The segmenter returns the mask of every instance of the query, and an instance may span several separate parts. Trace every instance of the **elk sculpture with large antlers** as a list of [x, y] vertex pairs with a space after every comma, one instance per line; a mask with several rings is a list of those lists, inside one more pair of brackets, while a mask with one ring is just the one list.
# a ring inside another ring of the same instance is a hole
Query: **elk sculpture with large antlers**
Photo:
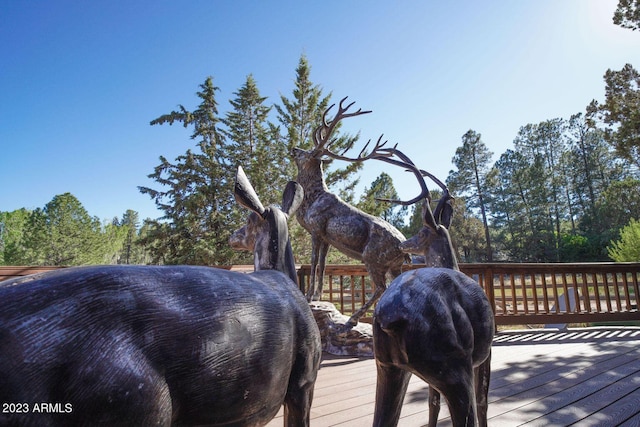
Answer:
[[274, 207], [264, 209], [240, 168], [236, 183], [236, 200], [260, 215], [255, 247], [256, 273], [248, 274], [207, 267], [185, 266], [96, 266], [69, 268], [0, 283], [0, 402], [14, 402], [16, 410], [0, 412], [0, 426], [202, 426], [258, 426], [267, 424], [285, 404], [285, 426], [308, 426], [314, 386], [321, 355], [319, 331], [307, 302], [297, 286], [288, 276], [293, 268], [282, 267], [293, 258], [287, 254], [288, 242], [286, 215], [293, 211], [300, 189], [293, 193], [285, 192], [284, 212]]
[[349, 161], [364, 161], [376, 154], [380, 155], [383, 144], [380, 138], [370, 154], [365, 156], [366, 145], [357, 158], [349, 158], [331, 151], [332, 137], [337, 125], [342, 119], [369, 113], [360, 109], [354, 112], [347, 112], [354, 102], [344, 105], [346, 97], [340, 101], [338, 110], [332, 120], [327, 121], [327, 116], [333, 105], [324, 112], [321, 125], [314, 131], [314, 148], [309, 151], [298, 148], [293, 149], [293, 157], [298, 169], [297, 181], [304, 187], [304, 199], [297, 213], [298, 222], [312, 235], [312, 250], [310, 286], [306, 296], [308, 300], [317, 300], [321, 297], [324, 278], [324, 272], [328, 248], [332, 246], [349, 257], [362, 261], [375, 287], [373, 294], [347, 322], [347, 326], [353, 326], [380, 297], [386, 288], [386, 273], [396, 278], [401, 272], [401, 266], [408, 256], [399, 249], [399, 244], [405, 240], [403, 234], [390, 224], [380, 218], [368, 214], [350, 205], [328, 190], [323, 174], [322, 162], [324, 157]]
[[[413, 373], [429, 384], [429, 427], [435, 427], [439, 413], [440, 393], [444, 395], [449, 407], [453, 425], [459, 427], [486, 426], [491, 353], [494, 330], [494, 316], [487, 297], [477, 282], [460, 272], [448, 231], [453, 211], [451, 196], [446, 186], [430, 174], [419, 169], [399, 150], [387, 148], [386, 152], [396, 154], [400, 160], [386, 156], [377, 158], [388, 162], [406, 167], [418, 177], [422, 190], [421, 195], [406, 203], [413, 203], [423, 198], [423, 228], [418, 234], [401, 243], [399, 248], [404, 252], [424, 255], [427, 268], [407, 271], [394, 280], [377, 304], [374, 314], [374, 350], [377, 368], [377, 381], [374, 426], [385, 427], [397, 425], [410, 376]], [[422, 175], [431, 177], [444, 192], [433, 213], [429, 205], [431, 197]]]

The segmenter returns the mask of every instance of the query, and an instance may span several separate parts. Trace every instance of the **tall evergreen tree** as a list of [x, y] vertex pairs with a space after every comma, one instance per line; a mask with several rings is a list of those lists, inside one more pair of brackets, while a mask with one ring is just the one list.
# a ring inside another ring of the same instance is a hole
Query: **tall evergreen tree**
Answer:
[[275, 203], [280, 200], [283, 189], [290, 177], [283, 173], [281, 163], [284, 152], [281, 141], [274, 139], [267, 120], [271, 107], [265, 105], [266, 97], [261, 96], [253, 76], [249, 74], [244, 85], [235, 94], [237, 98], [230, 100], [232, 108], [221, 122], [227, 127], [222, 131], [225, 136], [224, 152], [232, 168], [242, 165], [248, 175], [252, 177], [255, 189], [262, 199]]
[[571, 195], [575, 208], [572, 214], [577, 220], [577, 232], [587, 239], [587, 252], [582, 254], [582, 260], [602, 260], [604, 255], [602, 248], [606, 242], [602, 238], [609, 234], [610, 216], [599, 208], [605, 197], [605, 192], [613, 183], [623, 181], [627, 175], [624, 163], [615, 157], [611, 147], [605, 142], [603, 130], [589, 126], [585, 116], [581, 114], [576, 114], [571, 117], [568, 123], [567, 141], [569, 150], [567, 154], [569, 159]]
[[[267, 120], [271, 107], [265, 105], [267, 98], [261, 96], [253, 76], [249, 75], [241, 88], [235, 92], [236, 98], [230, 100], [231, 110], [227, 112], [222, 122], [225, 126], [222, 132], [225, 136], [224, 152], [228, 162], [234, 173], [238, 165], [242, 166], [247, 174], [252, 180], [254, 188], [264, 202], [276, 204], [280, 203], [283, 189], [290, 178], [282, 168], [283, 161], [287, 157], [284, 145]], [[247, 213], [243, 210], [235, 209], [229, 223], [241, 224]], [[233, 262], [252, 263], [252, 254], [236, 252]]]
[[462, 146], [457, 148], [455, 155], [452, 161], [457, 170], [451, 171], [447, 180], [447, 184], [454, 194], [464, 194], [470, 207], [478, 209], [480, 212], [484, 229], [484, 237], [486, 244], [486, 260], [491, 262], [493, 258], [489, 228], [486, 211], [485, 194], [487, 190], [486, 179], [490, 169], [493, 153], [489, 151], [485, 144], [481, 141], [481, 135], [473, 130], [469, 130], [462, 137]]
[[233, 218], [233, 165], [229, 165], [220, 149], [224, 138], [218, 127], [220, 122], [215, 94], [218, 89], [213, 83], [212, 77], [208, 77], [196, 93], [201, 102], [193, 112], [181, 105], [177, 110], [151, 121], [151, 125], [180, 123], [185, 127], [193, 127], [192, 139], [197, 141], [196, 151], [188, 149], [186, 153], [177, 157], [174, 164], [161, 155], [161, 162], [149, 176], [163, 186], [163, 191], [145, 187], [138, 187], [141, 192], [150, 196], [164, 213], [162, 223], [155, 221], [155, 226], [144, 241], [157, 263], [211, 265], [227, 263], [234, 255], [228, 244], [228, 238], [235, 225], [229, 222], [229, 218]]
[[[286, 141], [285, 146], [289, 153], [295, 146], [307, 150], [313, 147], [313, 134], [316, 127], [320, 125], [323, 114], [330, 105], [331, 94], [323, 97], [321, 87], [312, 83], [310, 79], [311, 68], [305, 55], [301, 55], [296, 72], [295, 86], [292, 99], [281, 96], [282, 105], [275, 105], [279, 122], [284, 129]], [[363, 167], [360, 162], [349, 163], [343, 168], [330, 168], [331, 160], [327, 159], [325, 163], [325, 181], [330, 188], [342, 186], [341, 191], [348, 193], [357, 185], [358, 181], [352, 177]], [[338, 135], [341, 124], [340, 122], [336, 128], [336, 137], [331, 147], [334, 152], [344, 152], [353, 146], [358, 139], [358, 136]], [[287, 167], [292, 177], [296, 177], [297, 173], [295, 164], [289, 160]]]
[[[312, 83], [310, 76], [311, 68], [305, 55], [302, 55], [295, 71], [296, 75], [291, 99], [281, 94], [280, 99], [282, 105], [274, 105], [277, 112], [278, 121], [282, 127], [284, 145], [288, 154], [293, 148], [298, 147], [305, 149], [313, 148], [313, 132], [320, 123], [323, 113], [329, 105], [331, 95], [323, 96], [321, 87]], [[297, 174], [296, 166], [288, 157], [284, 163], [287, 172], [293, 179]]]
[[124, 232], [124, 242], [118, 262], [122, 264], [135, 264], [139, 263], [138, 257], [136, 256], [137, 250], [136, 252], [137, 231], [140, 225], [137, 212], [132, 210], [127, 210], [123, 215], [122, 221], [116, 221], [116, 225], [122, 228]]
[[587, 108], [591, 124], [595, 124], [598, 119], [604, 126], [605, 138], [616, 150], [618, 154], [634, 164], [636, 168], [640, 168], [640, 74], [631, 64], [627, 64], [619, 71], [607, 70], [604, 76], [606, 85], [605, 90], [605, 102], [601, 105], [594, 99]]
[[567, 217], [567, 202], [564, 198], [563, 188], [566, 184], [566, 177], [562, 175], [563, 170], [560, 166], [560, 160], [565, 149], [563, 136], [564, 124], [563, 119], [552, 119], [540, 123], [536, 125], [530, 124], [521, 128], [514, 142], [515, 148], [529, 159], [532, 183], [536, 183], [537, 187], [532, 194], [532, 206], [537, 214], [534, 218], [543, 231], [543, 235], [545, 259], [551, 261], [559, 261], [560, 252], [561, 228], [562, 223]]

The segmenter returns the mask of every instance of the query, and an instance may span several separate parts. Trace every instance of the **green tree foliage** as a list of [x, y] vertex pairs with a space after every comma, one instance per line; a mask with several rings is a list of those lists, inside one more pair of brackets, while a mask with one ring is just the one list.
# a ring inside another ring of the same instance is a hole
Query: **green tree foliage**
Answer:
[[22, 241], [22, 252], [19, 257], [21, 264], [63, 266], [104, 263], [106, 258], [110, 258], [112, 248], [103, 236], [100, 221], [95, 217], [90, 216], [76, 197], [68, 193], [55, 196], [43, 209], [38, 208], [30, 213]]
[[[314, 146], [313, 139], [314, 130], [321, 122], [323, 114], [330, 105], [331, 94], [323, 97], [321, 87], [312, 83], [310, 79], [311, 68], [306, 57], [302, 54], [296, 72], [295, 86], [291, 98], [280, 96], [281, 105], [275, 105], [278, 116], [278, 120], [283, 129], [286, 148], [288, 152], [295, 147], [307, 150]], [[360, 162], [348, 163], [344, 168], [331, 168], [331, 159], [324, 160], [325, 180], [329, 188], [341, 187], [342, 196], [351, 194], [358, 181], [354, 176], [363, 166]], [[344, 152], [351, 148], [358, 140], [358, 136], [339, 134], [341, 123], [339, 123], [330, 149], [335, 152]], [[288, 162], [289, 173], [293, 177], [297, 175], [296, 165]], [[330, 111], [328, 119], [332, 119]]]
[[533, 193], [529, 160], [521, 153], [510, 149], [503, 153], [495, 164], [491, 183], [492, 187], [490, 191], [493, 195], [490, 202], [490, 207], [493, 218], [493, 225], [497, 231], [496, 235], [499, 246], [498, 250], [504, 254], [502, 258], [521, 261], [534, 261], [540, 258], [538, 245], [534, 243], [540, 240], [538, 236], [539, 231], [536, 227], [534, 217], [534, 206], [536, 202], [533, 198]]
[[22, 239], [29, 217], [30, 213], [27, 209], [23, 208], [10, 212], [0, 212], [0, 265], [21, 265], [20, 256], [23, 251], [22, 244]]
[[[282, 105], [274, 104], [277, 114], [277, 119], [282, 129], [277, 129], [283, 132], [282, 139], [286, 152], [290, 153], [293, 148], [297, 147], [307, 150], [313, 147], [313, 133], [316, 127], [320, 124], [323, 112], [329, 107], [331, 95], [323, 96], [321, 87], [313, 83], [310, 78], [311, 68], [306, 57], [302, 55], [295, 71], [296, 75], [291, 99], [281, 94], [280, 99]], [[293, 177], [297, 175], [296, 165], [290, 160], [289, 156], [284, 156], [283, 163], [289, 176]]]
[[[227, 163], [231, 168], [230, 172], [235, 173], [237, 166], [241, 165], [249, 176], [257, 193], [265, 204], [279, 204], [282, 198], [282, 192], [290, 177], [284, 173], [281, 160], [287, 157], [277, 133], [267, 120], [271, 107], [264, 105], [267, 98], [261, 96], [253, 76], [249, 74], [244, 85], [235, 93], [236, 99], [230, 100], [231, 110], [227, 112], [222, 122], [226, 126], [221, 130], [225, 137], [221, 160]], [[235, 229], [243, 225], [247, 214], [244, 209], [239, 209], [233, 200], [227, 219], [228, 223]], [[246, 252], [234, 252], [233, 257], [227, 262], [252, 264], [253, 254]]]
[[155, 263], [211, 265], [224, 263], [234, 257], [227, 240], [235, 225], [228, 220], [239, 215], [233, 215], [233, 185], [235, 164], [227, 159], [222, 151], [224, 137], [219, 128], [220, 121], [215, 93], [219, 89], [214, 86], [212, 77], [208, 77], [196, 93], [201, 102], [193, 112], [181, 105], [177, 110], [151, 121], [151, 125], [180, 123], [186, 128], [193, 127], [191, 139], [197, 141], [196, 150], [188, 149], [186, 153], [177, 157], [174, 164], [161, 155], [160, 163], [149, 177], [158, 182], [164, 189], [158, 190], [147, 187], [138, 187], [141, 192], [149, 195], [164, 213], [162, 221], [152, 221], [153, 227], [143, 240]]
[[616, 150], [619, 155], [633, 163], [636, 167], [640, 167], [640, 73], [633, 68], [631, 64], [627, 64], [619, 71], [607, 70], [604, 76], [605, 84], [605, 101], [602, 105], [594, 99], [587, 108], [591, 124], [599, 121], [604, 125], [605, 138]]
[[415, 235], [420, 231], [423, 226], [423, 222], [422, 218], [421, 207], [419, 204], [416, 204], [409, 208], [410, 213], [408, 216], [408, 220], [403, 228], [399, 230], [408, 238]]
[[640, 262], [640, 222], [632, 218], [628, 224], [620, 230], [619, 239], [611, 242], [611, 245], [607, 248], [609, 257], [616, 262]]
[[481, 220], [468, 207], [465, 197], [456, 197], [454, 204], [454, 214], [450, 230], [451, 238], [459, 260], [462, 262], [488, 262], [487, 256], [488, 250], [485, 232], [486, 230]]
[[465, 195], [467, 203], [470, 208], [479, 209], [482, 220], [486, 252], [486, 260], [491, 262], [493, 258], [488, 221], [486, 211], [485, 194], [488, 189], [486, 181], [491, 168], [492, 153], [481, 140], [481, 135], [471, 129], [462, 136], [462, 146], [457, 148], [452, 162], [457, 169], [450, 172], [446, 183], [454, 194]]
[[392, 178], [387, 174], [383, 172], [372, 182], [370, 187], [364, 189], [357, 207], [365, 212], [383, 219], [401, 231], [405, 226], [405, 218], [409, 209], [405, 206], [395, 205], [379, 201], [378, 199], [384, 199], [395, 200], [400, 199], [393, 184]]
[[119, 264], [146, 264], [151, 262], [151, 257], [147, 253], [145, 247], [141, 243], [141, 238], [144, 234], [139, 219], [138, 211], [128, 210], [123, 214], [122, 219], [114, 218], [111, 225], [115, 232], [119, 236], [117, 240], [122, 241], [122, 245], [117, 252], [117, 257], [114, 261]]
[[620, 228], [633, 217], [639, 215], [637, 204], [637, 169], [631, 167], [628, 161], [619, 157], [604, 139], [604, 131], [590, 126], [584, 114], [576, 114], [567, 121], [556, 119], [523, 126], [514, 140], [514, 148], [503, 153], [486, 178], [489, 197], [487, 203], [491, 219], [490, 226], [500, 258], [512, 261], [554, 262], [561, 261], [598, 261], [607, 259], [606, 246]]
[[0, 265], [58, 265], [111, 264], [120, 263], [129, 255], [129, 263], [145, 263], [144, 248], [139, 244], [136, 229], [127, 218], [137, 218], [137, 212], [128, 209], [120, 222], [116, 217], [111, 224], [101, 225], [98, 219], [89, 215], [79, 201], [72, 194], [66, 193], [54, 197], [45, 207], [30, 211], [23, 208], [12, 212], [0, 212]]
[[[563, 173], [564, 169], [561, 165], [562, 154], [565, 150], [563, 135], [564, 120], [560, 119], [551, 119], [535, 125], [530, 124], [521, 128], [514, 142], [515, 148], [530, 160], [530, 178], [534, 187], [529, 195], [531, 200], [530, 207], [535, 214], [536, 226], [541, 229], [541, 236], [545, 244], [543, 248], [544, 258], [548, 260], [559, 261], [559, 253], [561, 229], [562, 222], [568, 217], [567, 210], [567, 200], [562, 196], [565, 194], [566, 178]], [[544, 212], [548, 213], [545, 219]]]
[[613, 20], [614, 24], [619, 25], [624, 28], [628, 28], [632, 30], [640, 30], [640, 0], [620, 0], [614, 13]]

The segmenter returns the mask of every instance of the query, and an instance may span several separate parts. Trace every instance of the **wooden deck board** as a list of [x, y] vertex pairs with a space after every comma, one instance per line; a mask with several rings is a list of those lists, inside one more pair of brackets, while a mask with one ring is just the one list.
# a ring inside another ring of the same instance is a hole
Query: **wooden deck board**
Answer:
[[[494, 340], [489, 405], [489, 426], [566, 426], [575, 423], [580, 426], [640, 426], [640, 328], [625, 327], [572, 329], [565, 332], [549, 330], [511, 331], [498, 333]], [[325, 353], [316, 384], [310, 424], [315, 427], [363, 427], [372, 425], [375, 396], [376, 369], [374, 360], [332, 356]], [[413, 375], [406, 394], [399, 426], [404, 427], [424, 427], [428, 419], [427, 398], [428, 386]], [[438, 426], [451, 426], [447, 406], [443, 403], [440, 413]], [[269, 423], [269, 427], [283, 425], [282, 411]]]

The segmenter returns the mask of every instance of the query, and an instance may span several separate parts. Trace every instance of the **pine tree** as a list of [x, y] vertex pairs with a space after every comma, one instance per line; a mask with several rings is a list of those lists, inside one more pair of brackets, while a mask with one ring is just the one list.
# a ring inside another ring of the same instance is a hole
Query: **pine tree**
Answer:
[[0, 265], [20, 265], [20, 254], [22, 251], [22, 243], [23, 235], [26, 230], [27, 223], [31, 212], [24, 208], [9, 212], [0, 212]]
[[627, 64], [619, 71], [607, 70], [604, 76], [606, 85], [605, 90], [605, 101], [602, 105], [593, 100], [587, 109], [590, 124], [595, 125], [597, 119], [604, 126], [605, 138], [616, 150], [619, 155], [634, 164], [636, 168], [640, 168], [640, 73], [631, 64]]
[[230, 233], [239, 225], [229, 222], [234, 216], [233, 186], [235, 165], [230, 165], [220, 149], [224, 143], [223, 136], [218, 127], [220, 122], [215, 95], [218, 88], [213, 85], [213, 79], [209, 76], [196, 92], [201, 104], [192, 112], [180, 105], [178, 110], [161, 116], [149, 124], [154, 125], [181, 123], [185, 128], [193, 127], [192, 139], [197, 141], [196, 151], [189, 150], [183, 155], [177, 157], [174, 164], [161, 155], [161, 162], [149, 176], [163, 186], [164, 190], [157, 190], [147, 187], [138, 187], [141, 192], [150, 196], [164, 213], [163, 222], [155, 221], [153, 229], [144, 239], [144, 243], [151, 252], [154, 262], [173, 264], [217, 265], [229, 263], [233, 256], [233, 252], [227, 243]]
[[42, 208], [38, 208], [31, 212], [25, 231], [22, 245], [24, 250], [20, 257], [20, 264], [29, 265], [42, 265], [63, 266], [93, 264], [100, 264], [104, 263], [105, 254], [110, 251], [109, 242], [103, 238], [100, 222], [96, 217], [91, 217], [76, 197], [69, 193], [65, 193], [56, 196]]
[[457, 149], [454, 157], [452, 161], [457, 170], [450, 172], [447, 182], [454, 194], [460, 193], [467, 195], [467, 202], [471, 208], [475, 208], [480, 210], [484, 231], [484, 236], [486, 244], [486, 260], [491, 262], [493, 258], [490, 235], [486, 211], [485, 194], [487, 190], [486, 179], [490, 169], [490, 163], [493, 153], [489, 151], [485, 144], [481, 141], [481, 135], [473, 130], [469, 130], [462, 137], [463, 145]]

